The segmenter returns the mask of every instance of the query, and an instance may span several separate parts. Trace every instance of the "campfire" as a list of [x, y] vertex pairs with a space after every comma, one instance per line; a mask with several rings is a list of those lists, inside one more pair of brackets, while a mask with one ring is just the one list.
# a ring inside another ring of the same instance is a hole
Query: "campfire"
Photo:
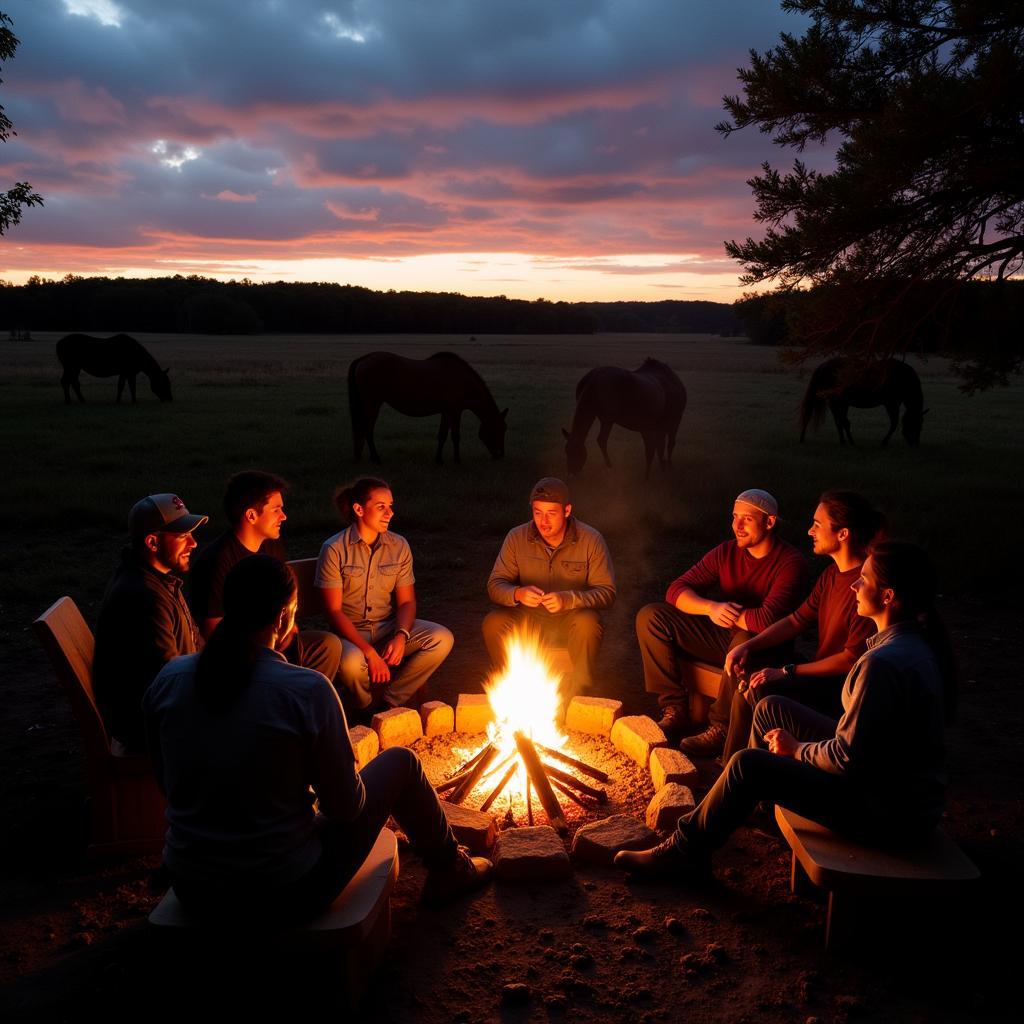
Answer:
[[506, 664], [485, 683], [485, 690], [495, 718], [488, 726], [488, 742], [436, 789], [450, 803], [462, 803], [474, 793], [481, 801], [479, 809], [487, 812], [504, 793], [508, 803], [507, 816], [514, 818], [514, 807], [524, 807], [527, 824], [534, 825], [534, 794], [552, 827], [563, 833], [568, 829], [556, 791], [586, 809], [606, 801], [606, 791], [581, 780], [579, 774], [605, 784], [609, 780], [606, 773], [572, 757], [560, 749], [569, 743], [559, 724], [562, 718], [561, 678], [535, 632], [523, 629], [511, 633], [506, 643]]

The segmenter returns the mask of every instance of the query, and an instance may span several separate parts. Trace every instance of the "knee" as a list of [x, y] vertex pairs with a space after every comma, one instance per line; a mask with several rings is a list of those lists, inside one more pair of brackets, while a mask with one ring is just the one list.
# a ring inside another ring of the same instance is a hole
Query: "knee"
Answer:
[[352, 682], [364, 679], [367, 673], [366, 659], [361, 650], [353, 644], [342, 644], [339, 662], [338, 675], [342, 680]]
[[513, 612], [503, 609], [498, 609], [487, 612], [482, 623], [482, 631], [485, 636], [498, 635], [514, 625], [516, 618]]
[[635, 628], [638, 639], [662, 633], [661, 627], [663, 610], [666, 606], [665, 602], [653, 602], [642, 607], [637, 613], [635, 619]]
[[581, 610], [571, 613], [568, 625], [568, 632], [585, 641], [599, 641], [603, 635], [603, 627], [600, 617], [594, 610]]
[[381, 768], [394, 773], [409, 776], [419, 774], [422, 766], [418, 756], [410, 749], [400, 746], [395, 746], [382, 751], [374, 758], [375, 762], [380, 762]]
[[454, 645], [454, 634], [446, 627], [434, 624], [429, 631], [429, 637], [423, 648], [432, 652], [441, 660], [445, 660], [450, 653]]

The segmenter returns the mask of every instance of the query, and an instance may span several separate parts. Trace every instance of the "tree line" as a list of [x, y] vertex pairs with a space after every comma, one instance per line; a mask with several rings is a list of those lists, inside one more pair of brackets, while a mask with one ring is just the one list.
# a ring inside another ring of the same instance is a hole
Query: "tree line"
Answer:
[[34, 277], [21, 286], [7, 285], [0, 290], [0, 315], [5, 329], [218, 334], [294, 333], [585, 334], [608, 331], [735, 334], [741, 329], [732, 305], [705, 301], [558, 302], [408, 291], [378, 291], [358, 286], [327, 283], [220, 281], [196, 276], [136, 279], [67, 276], [62, 281]]

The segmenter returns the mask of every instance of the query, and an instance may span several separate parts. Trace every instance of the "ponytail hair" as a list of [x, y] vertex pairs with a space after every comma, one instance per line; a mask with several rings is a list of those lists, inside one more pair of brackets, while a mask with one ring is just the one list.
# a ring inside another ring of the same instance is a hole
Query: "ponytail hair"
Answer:
[[872, 506], [869, 500], [857, 492], [846, 490], [828, 490], [819, 497], [819, 504], [823, 505], [835, 530], [845, 528], [849, 531], [851, 548], [863, 555], [873, 544], [882, 540], [887, 526], [887, 520], [884, 514]]
[[879, 587], [892, 589], [908, 618], [914, 618], [920, 623], [938, 664], [942, 680], [944, 709], [947, 722], [953, 719], [957, 701], [957, 668], [948, 630], [934, 606], [937, 583], [932, 563], [926, 552], [916, 545], [902, 541], [886, 540], [873, 545], [870, 555]]
[[199, 656], [196, 671], [196, 694], [200, 703], [214, 714], [225, 714], [246, 689], [262, 646], [256, 636], [268, 626], [274, 624], [297, 592], [296, 577], [289, 566], [268, 555], [258, 554], [246, 557], [232, 568], [225, 579], [223, 595], [224, 614]]
[[352, 505], [357, 504], [365, 506], [374, 490], [381, 489], [390, 490], [390, 486], [384, 481], [378, 478], [366, 477], [336, 489], [333, 496], [333, 500], [344, 523], [351, 525], [356, 518]]

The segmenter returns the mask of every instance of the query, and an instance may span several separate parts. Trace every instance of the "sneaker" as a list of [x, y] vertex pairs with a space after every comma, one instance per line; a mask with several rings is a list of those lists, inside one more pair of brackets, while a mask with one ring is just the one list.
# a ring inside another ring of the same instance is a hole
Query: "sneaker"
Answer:
[[726, 729], [721, 725], [713, 722], [703, 732], [684, 738], [679, 744], [679, 750], [690, 757], [711, 758], [718, 756], [723, 752], [726, 738]]
[[656, 724], [670, 741], [678, 739], [690, 724], [689, 712], [683, 705], [671, 704], [664, 707], [662, 716]]
[[478, 889], [488, 882], [493, 868], [491, 861], [485, 858], [471, 856], [466, 847], [459, 845], [453, 862], [445, 868], [435, 868], [430, 871], [424, 884], [421, 896], [421, 902], [429, 906], [439, 906], [447, 903], [462, 895]]
[[680, 846], [673, 835], [651, 849], [640, 851], [620, 850], [614, 857], [614, 866], [638, 876], [652, 878], [684, 878], [689, 877], [695, 880], [710, 877], [710, 863], [705, 859], [695, 857], [686, 846]]

